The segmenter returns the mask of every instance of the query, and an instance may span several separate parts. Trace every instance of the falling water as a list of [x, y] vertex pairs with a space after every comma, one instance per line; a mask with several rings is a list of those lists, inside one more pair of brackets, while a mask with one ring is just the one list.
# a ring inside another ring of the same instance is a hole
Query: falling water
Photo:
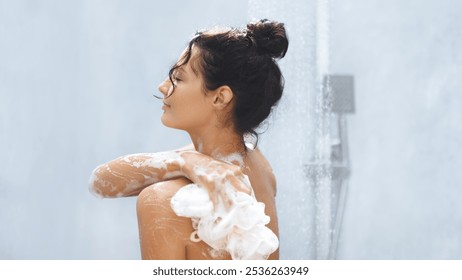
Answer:
[[316, 60], [317, 79], [316, 83], [319, 89], [316, 93], [316, 117], [317, 115], [316, 126], [315, 161], [311, 164], [316, 167], [315, 180], [315, 202], [316, 216], [315, 220], [316, 230], [316, 257], [319, 259], [324, 259], [328, 257], [332, 238], [332, 213], [331, 209], [332, 205], [331, 174], [331, 164], [330, 159], [331, 151], [330, 130], [331, 96], [329, 79], [324, 83], [324, 77], [328, 77], [329, 69], [329, 0], [317, 0], [316, 35], [316, 49], [317, 53]]
[[330, 110], [330, 99], [329, 82], [323, 82], [329, 68], [329, 0], [291, 1], [289, 6], [287, 2], [277, 1], [249, 0], [249, 15], [251, 19], [266, 18], [284, 22], [289, 36], [289, 48], [287, 56], [279, 62], [286, 82], [284, 95], [278, 107], [273, 114], [268, 131], [263, 137], [261, 146], [272, 164], [278, 180], [278, 193], [277, 197], [281, 246], [281, 259], [328, 259], [332, 236], [330, 149], [329, 120]]

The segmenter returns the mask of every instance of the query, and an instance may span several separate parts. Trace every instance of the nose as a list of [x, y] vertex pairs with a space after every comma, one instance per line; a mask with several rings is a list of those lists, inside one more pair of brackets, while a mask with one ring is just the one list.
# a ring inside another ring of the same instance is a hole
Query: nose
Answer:
[[173, 85], [169, 78], [168, 78], [159, 84], [158, 89], [164, 96], [164, 98], [166, 98], [170, 96], [173, 91]]

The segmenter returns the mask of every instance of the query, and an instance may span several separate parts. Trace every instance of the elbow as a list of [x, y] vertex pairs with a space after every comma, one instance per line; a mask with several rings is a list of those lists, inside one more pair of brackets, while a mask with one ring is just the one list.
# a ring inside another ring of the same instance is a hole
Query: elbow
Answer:
[[97, 167], [92, 171], [89, 181], [88, 189], [90, 193], [99, 198], [101, 198], [118, 197], [118, 193], [116, 193], [116, 188], [108, 181], [103, 178], [107, 177], [106, 175], [105, 177], [105, 172], [103, 167], [102, 165]]
[[90, 193], [99, 198], [103, 198], [106, 197], [102, 194], [104, 194], [100, 180], [98, 175], [99, 171], [99, 166], [92, 171], [89, 181], [88, 188], [88, 189]]

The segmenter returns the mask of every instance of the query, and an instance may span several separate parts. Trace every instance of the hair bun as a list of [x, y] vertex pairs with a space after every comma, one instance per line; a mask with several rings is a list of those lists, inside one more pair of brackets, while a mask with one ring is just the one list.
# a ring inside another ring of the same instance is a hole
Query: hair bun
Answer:
[[267, 54], [274, 58], [283, 58], [287, 52], [288, 46], [288, 41], [284, 25], [285, 24], [273, 21], [263, 19], [256, 22], [251, 23], [247, 24], [247, 33], [250, 38], [254, 39], [257, 49], [257, 53], [262, 54]]

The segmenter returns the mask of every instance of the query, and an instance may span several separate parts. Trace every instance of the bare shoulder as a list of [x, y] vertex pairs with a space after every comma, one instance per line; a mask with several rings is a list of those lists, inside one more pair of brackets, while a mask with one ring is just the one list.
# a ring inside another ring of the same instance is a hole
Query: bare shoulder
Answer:
[[185, 259], [186, 253], [186, 246], [188, 242], [190, 233], [193, 231], [190, 218], [180, 217], [175, 214], [170, 206], [170, 199], [178, 189], [189, 182], [185, 179], [181, 178], [158, 183], [145, 188], [139, 195], [137, 201], [137, 213], [142, 259]]
[[[276, 178], [269, 162], [257, 147], [247, 155], [249, 165], [245, 172], [249, 177], [256, 197], [259, 202], [263, 202], [265, 205], [265, 214], [270, 217], [270, 222], [267, 226], [279, 237], [276, 203], [275, 199], [276, 197]], [[275, 251], [268, 259], [279, 259], [279, 251]]]
[[182, 187], [192, 182], [182, 176], [181, 178], [174, 179], [153, 184], [149, 186], [142, 190], [138, 196], [137, 201], [137, 207], [143, 207], [147, 206], [151, 207], [154, 206], [161, 207], [165, 207], [165, 205], [169, 205], [170, 200], [177, 191]]
[[248, 154], [248, 164], [250, 168], [250, 173], [249, 177], [256, 177], [260, 180], [253, 180], [258, 183], [263, 184], [266, 186], [271, 188], [273, 194], [276, 195], [276, 178], [273, 172], [273, 170], [269, 162], [260, 150], [257, 148], [253, 150]]

